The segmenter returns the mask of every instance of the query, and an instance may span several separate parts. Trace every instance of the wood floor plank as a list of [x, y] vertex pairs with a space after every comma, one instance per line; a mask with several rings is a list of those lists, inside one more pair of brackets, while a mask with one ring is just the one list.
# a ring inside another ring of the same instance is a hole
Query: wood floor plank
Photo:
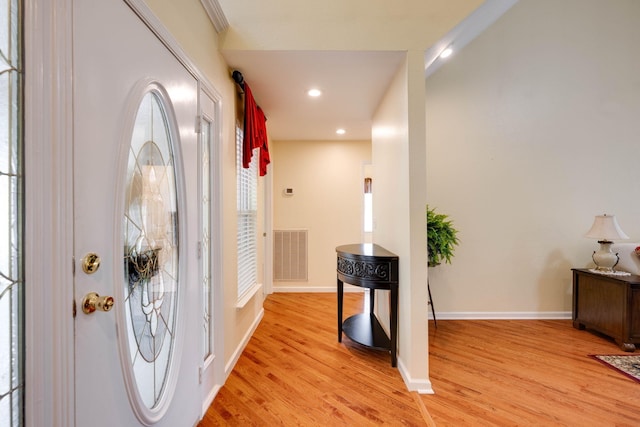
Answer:
[[[230, 376], [198, 426], [372, 426], [376, 425], [403, 426], [635, 426], [640, 425], [640, 385], [589, 357], [589, 354], [623, 354], [613, 341], [594, 332], [575, 330], [569, 320], [516, 320], [466, 321], [439, 320], [437, 329], [431, 322], [429, 332], [429, 370], [435, 395], [419, 395], [408, 392], [397, 369], [391, 367], [389, 353], [364, 348], [344, 337], [342, 343], [337, 343], [336, 294], [273, 294], [265, 302], [265, 315]], [[361, 311], [363, 298], [361, 294], [345, 294], [345, 317]]]

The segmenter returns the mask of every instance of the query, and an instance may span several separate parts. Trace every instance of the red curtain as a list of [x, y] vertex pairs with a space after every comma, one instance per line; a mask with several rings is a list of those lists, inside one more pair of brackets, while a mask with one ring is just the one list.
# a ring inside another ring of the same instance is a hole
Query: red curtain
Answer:
[[256, 103], [248, 84], [244, 81], [244, 94], [245, 98], [244, 119], [243, 156], [243, 167], [248, 168], [255, 148], [259, 148], [259, 168], [260, 176], [266, 175], [267, 171], [267, 166], [270, 162], [270, 157], [268, 149], [268, 143], [266, 125], [266, 118], [263, 111]]

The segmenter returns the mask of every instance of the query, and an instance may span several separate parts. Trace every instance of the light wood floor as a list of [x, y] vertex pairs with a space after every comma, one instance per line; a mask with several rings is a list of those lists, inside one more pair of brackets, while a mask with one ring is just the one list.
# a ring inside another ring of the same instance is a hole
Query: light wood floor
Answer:
[[[435, 395], [421, 395], [407, 391], [398, 370], [391, 367], [388, 353], [362, 348], [345, 337], [342, 343], [337, 343], [336, 297], [332, 294], [272, 294], [265, 300], [265, 316], [226, 383], [220, 391], [199, 426], [365, 426], [369, 425], [410, 426], [640, 426], [640, 384], [589, 358], [588, 354], [624, 354], [611, 340], [593, 333], [574, 329], [569, 320], [522, 321], [439, 321], [437, 330], [430, 322], [430, 377]], [[362, 294], [345, 294], [345, 317], [362, 309]]]

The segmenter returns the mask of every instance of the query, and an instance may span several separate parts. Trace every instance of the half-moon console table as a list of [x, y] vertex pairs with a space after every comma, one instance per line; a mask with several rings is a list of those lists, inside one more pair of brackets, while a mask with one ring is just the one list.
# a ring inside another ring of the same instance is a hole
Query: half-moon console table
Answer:
[[[392, 367], [397, 367], [397, 336], [398, 314], [398, 256], [375, 244], [350, 244], [337, 247], [337, 275], [338, 341], [342, 342], [342, 332], [352, 340], [362, 345], [380, 350], [389, 350], [391, 355], [391, 363]], [[370, 289], [370, 313], [362, 313], [351, 316], [343, 322], [343, 297], [344, 283], [350, 284]], [[390, 291], [391, 304], [390, 309], [390, 337], [386, 334], [374, 312], [375, 292], [378, 289]]]

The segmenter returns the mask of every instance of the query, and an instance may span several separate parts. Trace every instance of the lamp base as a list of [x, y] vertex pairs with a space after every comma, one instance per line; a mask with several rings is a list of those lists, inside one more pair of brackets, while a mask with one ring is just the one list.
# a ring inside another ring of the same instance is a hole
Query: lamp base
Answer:
[[597, 241], [600, 245], [600, 249], [598, 251], [594, 251], [592, 255], [593, 262], [596, 264], [596, 270], [598, 271], [611, 273], [615, 271], [614, 268], [618, 264], [619, 260], [618, 254], [611, 251], [611, 246], [613, 242], [605, 240]]

